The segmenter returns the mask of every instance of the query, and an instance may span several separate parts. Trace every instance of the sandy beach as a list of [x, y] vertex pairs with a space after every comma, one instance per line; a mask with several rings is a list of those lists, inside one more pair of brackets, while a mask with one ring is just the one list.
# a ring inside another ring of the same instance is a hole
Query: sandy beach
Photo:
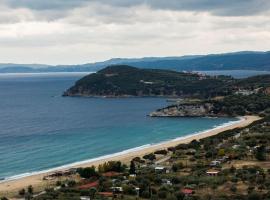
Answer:
[[[142, 156], [148, 153], [150, 153], [160, 149], [164, 149], [173, 146], [175, 146], [181, 143], [187, 143], [195, 139], [199, 140], [203, 138], [215, 135], [221, 132], [239, 127], [244, 127], [257, 120], [261, 118], [255, 116], [244, 116], [241, 120], [226, 126], [219, 127], [206, 131], [193, 135], [186, 137], [164, 142], [159, 144], [132, 151], [124, 154], [119, 154], [108, 158], [104, 158], [99, 160], [92, 161], [82, 164], [72, 166], [72, 168], [77, 167], [85, 167], [94, 165], [96, 166], [107, 161], [114, 160], [119, 160], [126, 163], [130, 162], [131, 159], [137, 156]], [[0, 196], [3, 195], [9, 196], [12, 194], [17, 194], [18, 190], [25, 188], [29, 185], [32, 185], [37, 190], [41, 188], [45, 188], [49, 184], [48, 181], [44, 181], [42, 178], [50, 173], [44, 173], [42, 174], [34, 175], [22, 178], [16, 180], [12, 180], [0, 183]], [[61, 169], [64, 170], [65, 168]]]

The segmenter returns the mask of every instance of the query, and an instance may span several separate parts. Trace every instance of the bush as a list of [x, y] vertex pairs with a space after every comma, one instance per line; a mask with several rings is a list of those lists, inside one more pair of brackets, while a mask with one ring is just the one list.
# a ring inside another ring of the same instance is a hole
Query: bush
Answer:
[[136, 195], [136, 191], [133, 186], [129, 185], [124, 185], [123, 188], [123, 193], [125, 194], [132, 195]]
[[172, 165], [172, 169], [175, 173], [176, 172], [181, 169], [183, 168], [183, 163], [181, 162], [177, 162], [179, 163], [175, 163]]
[[141, 195], [142, 198], [150, 198], [150, 192], [148, 191], [143, 191]]
[[158, 197], [162, 199], [166, 199], [167, 195], [167, 192], [163, 190], [159, 190], [158, 193]]
[[77, 171], [82, 178], [86, 178], [88, 179], [92, 177], [98, 177], [99, 175], [96, 171], [94, 166], [90, 167], [82, 168], [80, 168], [77, 169]]
[[231, 186], [230, 190], [235, 193], [237, 191], [237, 187], [234, 185], [232, 186]]
[[248, 195], [248, 200], [258, 200], [262, 199], [260, 195], [258, 193], [254, 192], [252, 192], [252, 193]]
[[71, 187], [75, 186], [76, 184], [77, 183], [73, 180], [69, 180], [67, 183], [68, 186]]
[[132, 159], [132, 161], [140, 163], [144, 163], [146, 162], [139, 157], [136, 157]]
[[158, 150], [154, 152], [154, 154], [167, 155], [168, 152], [165, 150]]
[[257, 148], [255, 157], [256, 157], [257, 160], [261, 161], [265, 161], [266, 159], [266, 151], [264, 146], [261, 146]]
[[156, 159], [156, 156], [152, 153], [150, 154], [144, 155], [143, 158], [148, 160], [152, 161]]
[[119, 161], [108, 161], [110, 162], [106, 162], [103, 164], [99, 165], [98, 170], [98, 171], [102, 173], [111, 171], [118, 172], [123, 172], [126, 168], [127, 166], [123, 164]]
[[26, 192], [25, 189], [20, 189], [22, 190], [19, 190], [18, 194], [21, 196], [24, 196]]

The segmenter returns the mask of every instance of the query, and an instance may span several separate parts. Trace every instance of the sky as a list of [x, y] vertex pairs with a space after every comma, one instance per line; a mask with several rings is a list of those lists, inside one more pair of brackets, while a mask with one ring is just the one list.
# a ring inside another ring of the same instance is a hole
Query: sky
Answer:
[[100, 61], [112, 58], [123, 58], [191, 55], [240, 51], [246, 50], [263, 51], [270, 51], [270, 0], [138, 0], [0, 0], [0, 63], [32, 63], [55, 64], [79, 64]]

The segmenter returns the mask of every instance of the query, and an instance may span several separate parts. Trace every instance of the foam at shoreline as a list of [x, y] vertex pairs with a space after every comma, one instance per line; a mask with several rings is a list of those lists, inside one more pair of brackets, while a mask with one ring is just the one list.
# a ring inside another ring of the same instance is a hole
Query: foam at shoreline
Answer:
[[137, 152], [141, 150], [146, 149], [150, 147], [156, 147], [167, 143], [171, 141], [179, 141], [187, 139], [195, 136], [202, 135], [211, 131], [217, 130], [220, 129], [240, 123], [244, 121], [245, 121], [245, 117], [238, 117], [239, 120], [234, 121], [230, 121], [213, 127], [213, 128], [192, 133], [188, 135], [172, 139], [169, 139], [158, 143], [148, 144], [147, 144], [133, 148], [132, 148], [115, 153], [94, 158], [82, 161], [80, 161], [56, 167], [50, 169], [33, 172], [29, 172], [16, 175], [8, 177], [4, 177], [3, 176], [4, 180], [0, 180], [0, 183], [16, 180], [31, 176], [37, 175], [44, 174], [60, 170], [68, 169], [74, 167], [85, 164], [103, 160], [106, 159], [112, 158], [118, 156], [124, 155], [133, 152]]

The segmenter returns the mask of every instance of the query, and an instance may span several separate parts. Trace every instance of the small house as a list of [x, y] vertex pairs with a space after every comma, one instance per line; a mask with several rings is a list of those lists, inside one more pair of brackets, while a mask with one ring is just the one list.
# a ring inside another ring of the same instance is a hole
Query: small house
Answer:
[[167, 167], [160, 166], [156, 166], [155, 168], [155, 172], [158, 173], [165, 173], [167, 169], [165, 168]]
[[123, 188], [121, 187], [111, 187], [111, 189], [114, 193], [118, 194], [123, 192]]
[[90, 200], [90, 197], [85, 196], [81, 196], [80, 199], [81, 200]]
[[206, 173], [208, 176], [217, 176], [220, 172], [220, 171], [213, 169], [208, 170]]
[[216, 160], [212, 161], [211, 160], [210, 166], [213, 167], [218, 166], [222, 163], [220, 161]]

